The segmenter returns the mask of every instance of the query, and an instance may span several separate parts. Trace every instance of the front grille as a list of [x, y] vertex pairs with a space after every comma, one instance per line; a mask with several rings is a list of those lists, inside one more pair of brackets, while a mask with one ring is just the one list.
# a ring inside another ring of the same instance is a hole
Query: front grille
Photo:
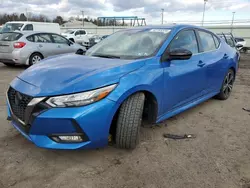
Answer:
[[29, 103], [33, 98], [27, 95], [21, 93], [10, 87], [8, 91], [8, 98], [10, 105], [12, 113], [19, 119], [23, 121], [24, 123], [25, 119], [25, 112], [27, 107]]

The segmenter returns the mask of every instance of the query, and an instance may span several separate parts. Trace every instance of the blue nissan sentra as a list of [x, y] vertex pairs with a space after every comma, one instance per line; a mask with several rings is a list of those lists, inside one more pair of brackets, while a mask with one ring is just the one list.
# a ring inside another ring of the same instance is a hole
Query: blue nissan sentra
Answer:
[[25, 137], [39, 147], [54, 149], [81, 149], [97, 148], [106, 146], [110, 134], [118, 148], [134, 149], [138, 143], [139, 131], [143, 121], [153, 124], [161, 122], [166, 119], [192, 107], [212, 97], [222, 100], [228, 99], [231, 94], [238, 66], [239, 56], [237, 49], [230, 46], [213, 33], [200, 27], [184, 25], [171, 25], [169, 26], [161, 26], [139, 27], [120, 31], [108, 37], [87, 51], [85, 55], [70, 54], [53, 57], [42, 61], [32, 66], [14, 79], [11, 83], [7, 93], [8, 118], [16, 129]]

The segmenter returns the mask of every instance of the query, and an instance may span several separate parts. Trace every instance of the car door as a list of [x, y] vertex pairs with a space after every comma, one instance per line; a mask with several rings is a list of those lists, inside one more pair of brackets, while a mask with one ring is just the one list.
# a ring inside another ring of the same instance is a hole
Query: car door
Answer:
[[74, 52], [76, 51], [73, 46], [69, 40], [61, 36], [56, 34], [52, 34], [51, 36], [52, 36], [53, 41], [56, 45], [56, 54], [61, 54]]
[[37, 51], [41, 53], [44, 57], [45, 58], [54, 55], [55, 44], [52, 42], [51, 37], [49, 34], [45, 33], [39, 33], [37, 34], [31, 35], [27, 37], [27, 40], [31, 42], [32, 42], [32, 52]]
[[81, 43], [82, 41], [81, 34], [79, 30], [75, 32], [75, 42], [77, 43]]
[[224, 78], [225, 71], [228, 64], [230, 54], [226, 54], [228, 53], [224, 51], [219, 47], [221, 46], [219, 38], [213, 34], [207, 31], [201, 30], [197, 30], [197, 34], [199, 38], [201, 45], [202, 57], [202, 61], [205, 63], [206, 67], [206, 78], [207, 82], [206, 85], [206, 89], [208, 93], [217, 92], [220, 90], [222, 82]]
[[172, 60], [167, 62], [163, 62], [164, 70], [164, 93], [163, 110], [165, 113], [175, 109], [195, 100], [196, 99], [202, 97], [205, 93], [206, 80], [205, 77], [205, 69], [204, 65], [205, 65], [202, 61], [202, 56], [199, 52], [199, 46], [196, 34], [194, 30], [191, 29], [187, 30], [183, 30], [178, 33], [174, 38], [168, 47], [165, 53], [169, 53], [172, 50], [181, 48], [189, 50], [192, 52], [191, 58], [187, 60]]

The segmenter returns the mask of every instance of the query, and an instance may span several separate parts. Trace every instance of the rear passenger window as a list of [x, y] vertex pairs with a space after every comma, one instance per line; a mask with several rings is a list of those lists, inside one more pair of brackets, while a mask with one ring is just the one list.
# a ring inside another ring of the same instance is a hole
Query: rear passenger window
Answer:
[[182, 31], [177, 34], [173, 40], [170, 45], [170, 50], [172, 50], [176, 49], [181, 48], [189, 50], [194, 54], [197, 54], [198, 52], [198, 45], [195, 34], [193, 30], [185, 30], [187, 31]]
[[58, 35], [53, 34], [52, 36], [55, 43], [64, 44], [68, 44], [68, 40]]
[[33, 25], [31, 24], [29, 24], [25, 26], [23, 30], [26, 31], [33, 31]]
[[52, 43], [51, 39], [49, 34], [36, 34], [34, 35], [29, 36], [28, 35], [27, 40], [31, 42], [42, 43]]
[[220, 43], [219, 39], [215, 36], [213, 35], [214, 40], [216, 48], [219, 48]]
[[216, 49], [215, 42], [213, 38], [212, 34], [206, 32], [200, 31], [198, 31], [201, 41], [202, 49], [203, 47], [203, 52], [211, 51]]
[[226, 38], [228, 45], [234, 48], [235, 46], [235, 42], [234, 42], [232, 37], [228, 36]]
[[23, 36], [21, 33], [10, 32], [8, 33], [4, 33], [0, 35], [0, 41], [15, 41], [19, 39]]

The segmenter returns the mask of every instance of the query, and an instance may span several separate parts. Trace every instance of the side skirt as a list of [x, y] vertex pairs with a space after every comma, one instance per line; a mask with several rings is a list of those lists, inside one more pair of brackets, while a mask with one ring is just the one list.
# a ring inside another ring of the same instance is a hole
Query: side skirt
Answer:
[[209, 94], [202, 97], [185, 105], [173, 110], [168, 112], [161, 116], [157, 118], [157, 122], [155, 123], [159, 123], [163, 121], [180, 113], [201, 103], [213, 97], [219, 93], [217, 92], [211, 92], [213, 93], [209, 93]]

